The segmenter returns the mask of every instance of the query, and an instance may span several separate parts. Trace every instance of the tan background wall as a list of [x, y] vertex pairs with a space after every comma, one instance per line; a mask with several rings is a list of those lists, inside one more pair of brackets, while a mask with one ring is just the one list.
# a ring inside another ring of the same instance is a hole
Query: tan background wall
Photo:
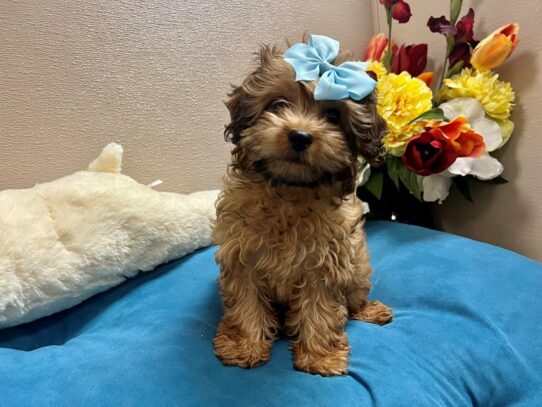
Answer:
[[[471, 5], [477, 13], [475, 33], [479, 39], [504, 24], [516, 21], [521, 25], [521, 43], [512, 58], [498, 70], [503, 80], [511, 81], [517, 93], [517, 103], [512, 119], [516, 124], [516, 130], [509, 142], [497, 155], [505, 167], [503, 176], [511, 182], [507, 185], [497, 186], [472, 184], [474, 204], [463, 199], [457, 191], [452, 191], [452, 196], [442, 205], [436, 208], [437, 221], [444, 230], [506, 247], [542, 261], [542, 136], [540, 131], [542, 91], [542, 43], [540, 39], [540, 28], [542, 24], [542, 2], [535, 0], [516, 1], [500, 0], [464, 0], [464, 13]], [[448, 15], [449, 0], [411, 0], [413, 17], [410, 23], [396, 27], [397, 38], [402, 42], [412, 43], [429, 42], [432, 63], [441, 66], [444, 50], [444, 37], [429, 32], [425, 26], [430, 15], [437, 16]], [[380, 14], [374, 29], [381, 32], [385, 26], [385, 17]]]
[[[125, 172], [144, 183], [160, 178], [166, 182], [162, 189], [184, 192], [217, 187], [226, 164], [229, 148], [222, 140], [222, 128], [228, 117], [222, 102], [230, 82], [238, 83], [249, 68], [252, 53], [260, 42], [279, 42], [285, 37], [299, 39], [303, 31], [324, 33], [340, 39], [345, 46], [360, 53], [373, 31], [377, 32], [384, 21], [375, 7], [369, 11], [370, 0], [250, 1], [236, 0], [225, 2], [197, 0], [179, 1], [159, 0], [155, 2], [94, 0], [16, 0], [0, 3], [0, 189], [31, 186], [35, 183], [55, 178], [84, 167], [108, 141], [114, 140], [122, 143], [126, 149]], [[513, 138], [500, 153], [510, 185], [496, 187], [475, 186], [473, 206], [456, 194], [437, 210], [441, 226], [446, 230], [501, 245], [542, 260], [542, 138], [538, 130], [540, 103], [542, 97], [539, 29], [542, 24], [541, 1], [465, 0], [478, 11], [477, 35], [481, 37], [504, 23], [515, 20], [522, 24], [522, 43], [513, 58], [500, 71], [504, 79], [512, 81], [519, 96], [514, 118], [518, 127]], [[443, 38], [428, 31], [424, 26], [430, 14], [438, 16], [447, 12], [448, 0], [410, 0], [414, 16], [409, 24], [400, 26], [396, 33], [405, 42], [429, 42], [432, 57], [440, 62], [443, 49]]]
[[165, 181], [162, 189], [184, 192], [218, 187], [230, 152], [221, 135], [228, 116], [222, 102], [232, 82], [239, 83], [251, 65], [258, 44], [268, 42], [282, 43], [285, 36], [300, 41], [303, 32], [325, 33], [340, 39], [349, 48], [361, 50], [372, 34], [370, 10], [364, 0], [341, 0], [341, 6], [327, 0], [282, 1], [270, 0], [159, 0], [155, 1], [67, 0], [13, 0], [0, 3], [0, 189], [31, 186], [35, 183], [53, 179], [85, 167], [104, 145], [112, 140], [121, 142], [126, 149], [124, 172], [145, 183], [159, 178]]

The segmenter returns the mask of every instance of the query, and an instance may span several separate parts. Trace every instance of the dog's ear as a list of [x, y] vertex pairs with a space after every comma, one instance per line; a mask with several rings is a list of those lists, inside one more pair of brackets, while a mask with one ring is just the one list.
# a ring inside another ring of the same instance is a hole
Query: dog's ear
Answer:
[[280, 49], [270, 46], [262, 45], [256, 55], [257, 68], [247, 76], [242, 85], [237, 87], [233, 87], [232, 92], [228, 95], [228, 99], [225, 103], [230, 113], [230, 122], [225, 128], [224, 134], [225, 140], [233, 142], [233, 144], [238, 145], [243, 131], [252, 125], [260, 113], [263, 108], [258, 102], [267, 90], [265, 84], [271, 80], [267, 77], [277, 74], [273, 66], [273, 62], [280, 53]]
[[242, 85], [233, 88], [232, 92], [228, 94], [228, 99], [225, 104], [229, 111], [230, 115], [230, 122], [225, 126], [224, 137], [226, 141], [230, 141], [237, 146], [240, 142], [242, 131], [248, 128], [251, 121], [251, 118], [249, 114], [250, 110], [248, 104], [248, 94]]
[[376, 95], [373, 93], [357, 104], [357, 108], [349, 114], [349, 126], [355, 145], [355, 153], [362, 156], [373, 166], [378, 166], [384, 163], [385, 159], [385, 150], [382, 143], [382, 139], [388, 130], [385, 121], [381, 118], [377, 112], [376, 103]]

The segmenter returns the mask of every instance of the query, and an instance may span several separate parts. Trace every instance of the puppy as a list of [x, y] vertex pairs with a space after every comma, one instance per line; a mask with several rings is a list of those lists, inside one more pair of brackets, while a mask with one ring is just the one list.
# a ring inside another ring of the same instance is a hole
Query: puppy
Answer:
[[[250, 368], [269, 360], [271, 344], [282, 331], [291, 338], [295, 367], [302, 371], [328, 376], [346, 374], [349, 348], [345, 327], [348, 315], [355, 319], [383, 325], [392, 319], [391, 309], [377, 301], [368, 302], [371, 270], [362, 220], [362, 205], [355, 195], [355, 181], [359, 168], [359, 155], [375, 165], [383, 161], [381, 139], [386, 126], [376, 112], [375, 97], [372, 93], [361, 100], [315, 100], [316, 81], [296, 81], [296, 72], [278, 48], [263, 46], [258, 55], [258, 66], [244, 81], [242, 85], [233, 89], [226, 104], [232, 118], [225, 130], [225, 140], [234, 143], [230, 165], [224, 180], [224, 190], [217, 202], [217, 221], [214, 233], [215, 242], [221, 246], [215, 258], [221, 269], [219, 282], [225, 312], [214, 339], [215, 353], [224, 364]], [[339, 66], [347, 57], [339, 53], [332, 65]]]

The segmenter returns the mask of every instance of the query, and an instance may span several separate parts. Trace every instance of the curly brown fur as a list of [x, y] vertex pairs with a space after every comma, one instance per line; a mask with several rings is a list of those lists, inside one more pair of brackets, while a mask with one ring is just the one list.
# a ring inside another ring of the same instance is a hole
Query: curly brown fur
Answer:
[[[231, 122], [226, 126], [225, 138], [234, 144], [231, 165], [225, 177], [224, 189], [217, 203], [217, 224], [214, 232], [215, 242], [221, 246], [216, 257], [221, 268], [220, 287], [224, 305], [224, 314], [214, 340], [215, 352], [224, 363], [249, 368], [269, 360], [271, 344], [282, 330], [291, 337], [295, 365], [299, 370], [326, 375], [344, 374], [347, 370], [349, 347], [344, 328], [349, 314], [360, 320], [382, 324], [391, 321], [391, 310], [379, 302], [367, 303], [371, 271], [363, 227], [361, 204], [354, 194], [354, 181], [359, 168], [357, 157], [361, 155], [375, 165], [382, 160], [381, 136], [385, 126], [375, 111], [375, 96], [371, 95], [360, 102], [350, 100], [332, 101], [314, 101], [314, 83], [295, 82], [295, 73], [277, 48], [263, 47], [259, 54], [259, 67], [238, 87], [234, 88], [226, 103], [231, 115]], [[291, 131], [302, 131], [311, 135], [312, 142], [305, 151], [295, 151], [288, 136]], [[284, 322], [280, 317], [276, 303], [286, 308]]]

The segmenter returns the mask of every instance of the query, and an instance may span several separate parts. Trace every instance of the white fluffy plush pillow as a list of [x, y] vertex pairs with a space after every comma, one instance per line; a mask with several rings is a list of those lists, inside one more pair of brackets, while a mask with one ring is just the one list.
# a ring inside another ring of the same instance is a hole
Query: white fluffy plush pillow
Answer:
[[23, 190], [7, 190], [0, 192], [0, 329], [37, 319], [72, 306], [95, 294], [118, 284], [141, 271], [148, 271], [160, 264], [180, 257], [211, 243], [211, 232], [215, 214], [214, 203], [219, 191], [207, 191], [185, 195], [155, 191], [120, 173], [123, 149], [120, 145], [112, 143], [105, 147], [100, 156], [90, 164], [88, 171], [81, 171], [66, 177]]

